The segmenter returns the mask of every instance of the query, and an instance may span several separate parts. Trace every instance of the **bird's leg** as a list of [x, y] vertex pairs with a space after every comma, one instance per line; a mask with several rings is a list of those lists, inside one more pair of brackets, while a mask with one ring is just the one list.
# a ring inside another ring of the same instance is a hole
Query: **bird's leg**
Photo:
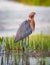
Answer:
[[28, 37], [28, 47], [29, 45], [29, 35]]
[[22, 65], [24, 65], [24, 39], [22, 39]]
[[27, 57], [25, 57], [26, 45], [26, 38], [22, 40], [22, 65], [23, 65], [27, 64], [24, 62], [26, 61], [25, 58]]
[[23, 52], [24, 54], [23, 49], [23, 38], [22, 41], [22, 65], [23, 65]]
[[26, 53], [26, 38], [25, 36], [24, 43], [24, 50]]
[[28, 41], [28, 45], [27, 48], [28, 46], [27, 50], [26, 59], [26, 65], [29, 65], [29, 36], [27, 37]]

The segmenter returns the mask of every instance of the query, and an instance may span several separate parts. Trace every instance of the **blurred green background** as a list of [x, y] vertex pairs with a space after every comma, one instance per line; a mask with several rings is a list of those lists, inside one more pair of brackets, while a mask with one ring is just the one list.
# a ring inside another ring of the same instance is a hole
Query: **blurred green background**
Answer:
[[14, 0], [24, 4], [31, 5], [42, 6], [50, 6], [50, 0]]

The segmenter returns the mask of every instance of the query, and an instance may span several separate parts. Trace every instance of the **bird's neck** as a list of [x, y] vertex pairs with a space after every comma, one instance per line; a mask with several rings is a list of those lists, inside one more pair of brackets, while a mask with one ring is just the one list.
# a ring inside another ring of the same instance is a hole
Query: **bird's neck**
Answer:
[[33, 18], [30, 22], [30, 25], [33, 31], [35, 28], [35, 22]]

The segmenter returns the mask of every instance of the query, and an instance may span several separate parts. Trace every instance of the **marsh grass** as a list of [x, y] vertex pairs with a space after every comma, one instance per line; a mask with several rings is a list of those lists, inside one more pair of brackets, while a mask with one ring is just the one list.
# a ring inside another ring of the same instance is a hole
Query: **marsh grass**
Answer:
[[[43, 51], [50, 52], [50, 36], [44, 35], [43, 34], [35, 35], [34, 36], [33, 34], [29, 36], [29, 44], [28, 41], [28, 36], [26, 39], [26, 47], [24, 48], [29, 48], [30, 50], [34, 52], [35, 49], [36, 52]], [[14, 44], [14, 40], [15, 36], [11, 37], [5, 37], [4, 40], [6, 45], [6, 49], [7, 53], [14, 50], [15, 51], [19, 53], [20, 51], [21, 53], [22, 47], [22, 41], [20, 40], [19, 42], [15, 43]], [[0, 47], [2, 44], [3, 39], [1, 37], [0, 39]]]

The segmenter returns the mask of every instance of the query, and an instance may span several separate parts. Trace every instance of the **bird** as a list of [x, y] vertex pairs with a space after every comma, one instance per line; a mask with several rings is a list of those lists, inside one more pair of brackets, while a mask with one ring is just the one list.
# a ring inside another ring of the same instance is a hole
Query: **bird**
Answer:
[[28, 19], [26, 20], [20, 25], [18, 30], [17, 31], [14, 42], [16, 43], [17, 42], [25, 38], [31, 34], [35, 29], [35, 24], [34, 17], [36, 13], [34, 12], [30, 12], [28, 16]]

